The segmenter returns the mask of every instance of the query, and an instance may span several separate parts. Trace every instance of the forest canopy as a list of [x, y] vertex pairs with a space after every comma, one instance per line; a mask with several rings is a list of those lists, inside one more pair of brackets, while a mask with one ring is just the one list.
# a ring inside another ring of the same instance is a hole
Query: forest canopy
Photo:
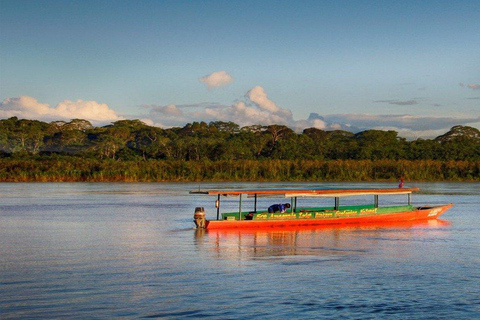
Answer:
[[[410, 141], [400, 137], [396, 131], [368, 130], [357, 133], [345, 131], [326, 131], [310, 127], [298, 133], [283, 125], [259, 125], [242, 127], [232, 122], [193, 122], [182, 127], [165, 129], [149, 126], [138, 120], [122, 120], [103, 127], [94, 127], [86, 120], [74, 119], [69, 122], [57, 121], [48, 123], [40, 121], [14, 118], [0, 120], [0, 157], [4, 169], [0, 169], [0, 181], [59, 180], [62, 173], [61, 166], [57, 178], [41, 178], [50, 167], [38, 172], [39, 178], [33, 178], [28, 175], [23, 179], [18, 176], [22, 170], [22, 165], [52, 161], [52, 156], [78, 165], [77, 171], [82, 171], [81, 166], [89, 167], [95, 165], [106, 169], [134, 162], [139, 174], [155, 163], [157, 167], [164, 163], [170, 163], [170, 167], [184, 166], [187, 172], [155, 177], [145, 174], [142, 179], [133, 177], [132, 181], [185, 180], [240, 180], [252, 180], [260, 178], [257, 173], [241, 173], [237, 166], [248, 165], [259, 170], [270, 170], [277, 166], [277, 175], [273, 172], [262, 178], [270, 180], [286, 179], [295, 180], [324, 179], [338, 180], [338, 177], [306, 173], [309, 162], [319, 165], [324, 163], [350, 165], [352, 170], [360, 170], [362, 166], [382, 164], [395, 167], [389, 174], [379, 176], [370, 172], [363, 175], [350, 174], [353, 180], [393, 179], [395, 175], [406, 175], [399, 167], [420, 161], [443, 166], [447, 163], [452, 167], [467, 166], [467, 173], [458, 172], [453, 175], [460, 179], [478, 180], [478, 164], [480, 160], [480, 130], [466, 126], [456, 126], [444, 134], [434, 139], [418, 139]], [[228, 164], [230, 174], [220, 173], [206, 177], [188, 173], [207, 164], [211, 165]], [[87, 172], [84, 176], [69, 180], [103, 180], [99, 178], [94, 179]], [[456, 178], [431, 173], [439, 180]], [[16, 173], [5, 171], [15, 165]], [[104, 178], [108, 180], [123, 180], [120, 178]], [[430, 179], [426, 176], [417, 179]], [[289, 166], [288, 171], [282, 166]]]

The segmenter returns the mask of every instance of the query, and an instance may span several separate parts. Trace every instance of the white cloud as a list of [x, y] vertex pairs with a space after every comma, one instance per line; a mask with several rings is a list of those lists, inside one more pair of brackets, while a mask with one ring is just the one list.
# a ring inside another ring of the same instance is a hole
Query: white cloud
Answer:
[[263, 110], [267, 111], [271, 113], [275, 113], [279, 111], [280, 109], [272, 100], [268, 99], [266, 94], [263, 88], [259, 86], [256, 86], [249, 91], [248, 91], [246, 95], [245, 95], [248, 99], [254, 103], [262, 110]]
[[470, 83], [472, 84], [465, 84], [461, 82], [460, 84], [459, 82], [459, 86], [464, 87], [471, 88], [469, 89], [476, 90], [480, 90], [480, 84]]
[[156, 111], [160, 113], [165, 115], [170, 116], [178, 117], [183, 116], [183, 112], [175, 105], [174, 104], [170, 104], [168, 105], [163, 107], [159, 107], [155, 108]]
[[25, 96], [11, 98], [7, 98], [0, 104], [0, 118], [7, 118], [15, 116], [19, 118], [34, 119], [45, 121], [64, 120], [68, 120], [76, 118], [85, 119], [97, 124], [110, 122], [123, 119], [123, 118], [117, 115], [115, 111], [109, 108], [107, 104], [99, 103], [95, 101], [89, 101], [79, 100], [75, 101], [65, 100], [60, 103], [55, 107], [51, 108], [48, 104], [40, 103], [36, 98]]
[[114, 110], [110, 109], [107, 104], [101, 103], [94, 101], [89, 101], [79, 100], [75, 101], [65, 100], [58, 104], [56, 108], [52, 109], [53, 114], [63, 118], [78, 118], [85, 119], [97, 122], [102, 122], [115, 121], [121, 119]]
[[233, 121], [241, 126], [245, 126], [257, 124], [269, 125], [272, 124], [286, 124], [288, 123], [287, 119], [283, 118], [279, 115], [270, 113], [270, 112], [260, 109], [256, 106], [247, 105], [244, 101], [240, 101], [231, 106], [220, 108], [205, 108], [205, 115], [211, 119], [223, 121]]
[[[21, 118], [34, 118], [37, 116], [42, 116], [47, 115], [51, 113], [51, 109], [48, 104], [42, 104], [36, 99], [32, 97], [24, 96], [16, 98], [7, 98], [1, 103], [0, 108], [0, 117], [7, 118], [15, 116]], [[35, 116], [31, 116], [34, 114]]]
[[209, 75], [203, 77], [199, 79], [201, 83], [202, 82], [205, 83], [209, 89], [211, 88], [223, 86], [227, 85], [234, 81], [234, 78], [229, 74], [225, 71], [221, 70], [223, 71], [220, 71], [214, 72]]
[[315, 128], [323, 130], [326, 130], [330, 128], [328, 126], [323, 120], [319, 119], [308, 119], [306, 120], [302, 120], [292, 121], [289, 125], [291, 128], [297, 132], [300, 132], [304, 130], [302, 129], [309, 128]]
[[143, 118], [138, 120], [140, 120], [140, 121], [149, 126], [154, 126], [155, 124], [151, 119]]
[[150, 117], [155, 126], [167, 128], [172, 127], [178, 126], [182, 126], [189, 122], [196, 121], [201, 121], [194, 118], [190, 118], [190, 113], [185, 113], [177, 106], [173, 104], [170, 104], [165, 106], [158, 106], [152, 105], [148, 116]]
[[292, 120], [292, 114], [290, 110], [279, 108], [273, 101], [268, 98], [266, 93], [264, 89], [260, 86], [256, 86], [249, 91], [244, 95], [248, 100], [256, 105], [260, 110], [265, 111], [271, 114], [274, 114], [286, 121]]

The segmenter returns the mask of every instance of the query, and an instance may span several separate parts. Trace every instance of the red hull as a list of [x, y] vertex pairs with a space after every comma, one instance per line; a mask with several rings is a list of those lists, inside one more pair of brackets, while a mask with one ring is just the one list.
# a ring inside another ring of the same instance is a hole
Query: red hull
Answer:
[[393, 222], [438, 219], [444, 212], [451, 208], [453, 204], [448, 204], [439, 206], [420, 208], [416, 210], [386, 214], [382, 214], [369, 216], [342, 218], [318, 219], [303, 219], [281, 220], [263, 220], [259, 221], [251, 220], [234, 221], [220, 220], [206, 221], [206, 229], [260, 229], [292, 227], [336, 225], [378, 223]]

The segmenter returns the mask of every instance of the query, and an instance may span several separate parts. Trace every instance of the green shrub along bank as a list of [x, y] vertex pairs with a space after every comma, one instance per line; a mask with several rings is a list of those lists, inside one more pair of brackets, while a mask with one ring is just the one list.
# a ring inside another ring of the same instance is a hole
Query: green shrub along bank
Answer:
[[49, 182], [74, 181], [107, 182], [112, 181], [135, 182], [182, 181], [396, 181], [401, 176], [408, 181], [480, 181], [480, 161], [387, 160], [331, 160], [327, 161], [319, 160], [246, 160], [194, 161], [164, 160], [121, 161], [110, 159], [86, 159], [78, 157], [62, 157], [57, 156], [31, 159], [18, 159], [4, 158], [0, 159], [0, 182]]

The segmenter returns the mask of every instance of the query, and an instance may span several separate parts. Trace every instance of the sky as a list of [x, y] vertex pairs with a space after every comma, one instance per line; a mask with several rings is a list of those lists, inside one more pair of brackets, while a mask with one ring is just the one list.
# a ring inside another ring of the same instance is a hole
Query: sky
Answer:
[[289, 126], [299, 132], [308, 127], [330, 130], [340, 129], [355, 132], [370, 129], [394, 130], [406, 138], [431, 138], [447, 132], [454, 125], [466, 125], [480, 128], [480, 1], [450, 1], [307, 1], [90, 1], [0, 0], [0, 120], [12, 117], [49, 121], [79, 118], [101, 125], [124, 119], [139, 119], [150, 125], [167, 128], [197, 121], [232, 121], [242, 126], [280, 124]]

